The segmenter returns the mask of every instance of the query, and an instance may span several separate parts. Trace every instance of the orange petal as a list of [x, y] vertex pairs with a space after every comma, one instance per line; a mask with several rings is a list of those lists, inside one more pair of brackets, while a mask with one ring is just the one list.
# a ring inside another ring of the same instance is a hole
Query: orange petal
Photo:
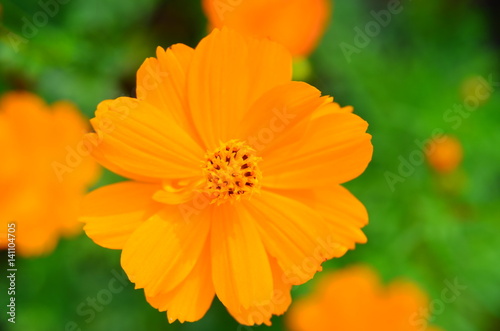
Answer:
[[163, 111], [168, 112], [174, 121], [182, 128], [191, 134], [193, 138], [196, 134], [187, 116], [187, 92], [186, 85], [188, 69], [194, 53], [194, 49], [182, 44], [176, 44], [165, 50], [158, 46], [156, 53], [157, 57], [146, 59], [140, 68], [137, 73], [137, 98], [146, 102]]
[[326, 317], [325, 311], [322, 309], [321, 302], [305, 299], [301, 300], [295, 301], [286, 316], [287, 330], [294, 331], [331, 331], [331, 327], [327, 322], [331, 319]]
[[307, 131], [300, 140], [295, 143], [274, 150], [269, 157], [263, 156], [261, 167], [263, 174], [263, 186], [268, 187], [286, 189], [311, 188], [338, 184], [346, 182], [358, 176], [364, 171], [372, 157], [373, 147], [371, 143], [371, 135], [366, 133], [368, 124], [356, 115], [345, 112], [339, 112], [322, 116], [311, 122]]
[[273, 275], [273, 281], [274, 287], [273, 294], [271, 299], [251, 306], [248, 308], [240, 308], [239, 310], [229, 309], [229, 311], [234, 318], [240, 323], [244, 325], [256, 325], [265, 324], [269, 326], [271, 325], [271, 317], [274, 315], [281, 315], [287, 310], [292, 301], [290, 293], [291, 285], [283, 280], [287, 279], [275, 259], [270, 258], [270, 262]]
[[238, 138], [246, 141], [258, 152], [265, 158], [267, 152], [272, 154], [277, 147], [286, 144], [288, 145], [294, 142], [301, 140], [301, 135], [305, 132], [306, 127], [309, 122], [305, 120], [310, 118], [311, 114], [331, 98], [325, 97], [321, 97], [321, 92], [309, 84], [301, 82], [287, 82], [268, 91], [261, 96], [251, 107], [249, 112], [247, 112], [241, 123]]
[[323, 216], [327, 224], [329, 233], [332, 235], [332, 240], [346, 249], [354, 249], [356, 243], [366, 243], [367, 239], [361, 228], [368, 224], [368, 214], [363, 204], [345, 188], [339, 185], [311, 190], [289, 190], [282, 192], [287, 196], [300, 201], [313, 209]]
[[[22, 217], [17, 216], [16, 221], [16, 252], [25, 257], [39, 256], [45, 253], [46, 254], [53, 251], [57, 244], [60, 234], [56, 224], [43, 224], [48, 223], [46, 217], [45, 219], [46, 214], [41, 215], [25, 215]], [[8, 228], [6, 224], [4, 228]], [[8, 248], [6, 244], [4, 248]]]
[[163, 111], [145, 102], [135, 99], [122, 97], [115, 100], [109, 100], [102, 102], [98, 107], [95, 118], [91, 122], [98, 135], [92, 137], [96, 146], [93, 154], [97, 158], [102, 155], [106, 158], [104, 164], [109, 162], [116, 165], [118, 169], [124, 169], [127, 173], [137, 174], [139, 178], [145, 176], [151, 178], [163, 179], [174, 178], [187, 178], [199, 175], [200, 171], [199, 163], [204, 154], [198, 144], [181, 128], [175, 122], [168, 112]]
[[272, 274], [269, 260], [255, 225], [255, 221], [239, 215], [235, 207], [227, 203], [213, 208], [211, 238], [212, 270], [213, 279], [217, 295], [224, 305], [229, 309], [247, 308], [258, 303], [271, 299], [273, 290]]
[[[429, 307], [429, 301], [425, 293], [421, 289], [411, 282], [400, 280], [395, 280], [386, 289], [384, 295], [381, 299], [381, 305], [385, 308], [383, 313], [379, 315], [380, 324], [391, 325], [395, 330], [408, 331], [414, 331], [419, 330], [418, 323], [415, 323], [415, 314], [421, 313], [423, 309]], [[398, 311], [400, 314], [393, 314], [394, 311]]]
[[51, 148], [52, 121], [51, 112], [49, 108], [42, 99], [35, 95], [27, 92], [9, 92], [0, 99], [0, 109], [2, 109], [2, 114], [12, 133], [12, 141], [8, 142], [14, 146], [15, 150], [23, 150], [18, 154], [19, 158], [18, 161], [23, 173], [21, 177], [17, 177], [18, 185], [24, 184], [34, 189], [40, 185], [45, 185], [48, 180], [47, 173], [48, 167], [54, 160]]
[[[25, 186], [29, 184], [29, 181], [22, 181], [26, 174], [26, 167], [28, 163], [25, 155], [26, 151], [21, 143], [19, 133], [19, 126], [8, 119], [3, 110], [0, 114], [0, 148], [3, 156], [0, 165], [0, 183], [2, 190], [0, 197], [0, 225], [6, 230], [8, 223], [17, 218], [16, 213], [23, 205], [22, 200], [23, 199]], [[5, 237], [5, 240], [0, 239], [0, 247], [7, 247], [7, 234], [4, 230], [1, 235]], [[0, 101], [0, 109], [4, 110], [7, 103], [4, 96]], [[5, 96], [13, 95], [11, 92]]]
[[320, 117], [333, 113], [353, 113], [354, 109], [352, 106], [348, 106], [342, 107], [337, 103], [333, 102], [333, 98], [331, 98], [327, 103], [323, 105], [314, 112], [312, 119], [320, 118]]
[[298, 201], [263, 189], [261, 194], [254, 197], [250, 202], [246, 203], [246, 208], [248, 212], [247, 218], [254, 219], [258, 227], [259, 233], [269, 254], [277, 259], [278, 263], [285, 275], [287, 283], [295, 285], [301, 284], [311, 279], [317, 271], [321, 269], [321, 264], [327, 259], [340, 254], [338, 244], [333, 242], [325, 221], [320, 214], [313, 209]]
[[154, 307], [162, 311], [167, 311], [168, 319], [171, 323], [177, 319], [182, 323], [186, 321], [191, 322], [197, 321], [203, 317], [209, 308], [214, 298], [215, 292], [211, 276], [211, 270], [210, 251], [207, 243], [201, 255], [198, 259], [194, 267], [187, 277], [176, 287], [172, 291], [151, 296], [146, 295], [148, 302]]
[[241, 120], [255, 100], [265, 92], [273, 87], [291, 80], [291, 57], [283, 47], [275, 43], [265, 40], [247, 39], [229, 29], [216, 29], [197, 46], [188, 77], [188, 92], [189, 104], [194, 124], [198, 130], [206, 148], [210, 150], [215, 148], [223, 141], [233, 139]]
[[158, 178], [150, 177], [146, 175], [148, 174], [142, 175], [138, 174], [138, 173], [125, 170], [121, 167], [113, 162], [114, 158], [113, 155], [107, 155], [100, 149], [95, 147], [98, 146], [102, 138], [99, 138], [99, 135], [94, 133], [89, 133], [84, 136], [85, 145], [90, 146], [94, 146], [92, 149], [91, 156], [103, 167], [114, 173], [126, 178], [141, 182], [152, 183], [158, 183]]
[[321, 279], [318, 288], [322, 290], [317, 294], [321, 298], [319, 302], [320, 309], [324, 314], [330, 311], [335, 312], [334, 318], [325, 320], [323, 319], [324, 328], [319, 330], [341, 329], [354, 330], [386, 329], [387, 325], [383, 325], [381, 329], [377, 321], [381, 316], [379, 303], [377, 299], [382, 293], [382, 289], [377, 274], [370, 269], [360, 266], [351, 268], [343, 269], [335, 274], [331, 274]]
[[206, 216], [208, 207], [189, 220], [184, 218], [178, 206], [167, 206], [161, 211], [144, 222], [130, 237], [123, 249], [120, 263], [132, 282], [136, 283], [136, 288], [145, 288], [149, 296], [154, 296], [161, 292], [171, 291], [185, 279], [193, 269], [199, 259], [209, 232], [210, 221]]
[[155, 191], [159, 189], [159, 185], [146, 184], [134, 182], [122, 182], [99, 188], [88, 194], [83, 200], [81, 210], [81, 216], [80, 221], [85, 223], [84, 229], [87, 235], [98, 244], [104, 247], [114, 249], [122, 249], [130, 235], [153, 213], [160, 209], [162, 205], [153, 201], [152, 197]]
[[228, 26], [246, 34], [272, 39], [284, 45], [296, 56], [306, 56], [313, 51], [326, 26], [330, 11], [329, 1], [323, 0], [254, 0], [250, 1], [240, 0], [225, 1], [221, 0], [203, 0], [203, 8], [212, 26], [217, 27]]
[[154, 194], [153, 198], [154, 200], [162, 203], [176, 205], [186, 203], [188, 203], [194, 199], [198, 193], [198, 187], [203, 184], [203, 180], [199, 178], [196, 178], [191, 180], [169, 181], [164, 181], [162, 184], [162, 188]]

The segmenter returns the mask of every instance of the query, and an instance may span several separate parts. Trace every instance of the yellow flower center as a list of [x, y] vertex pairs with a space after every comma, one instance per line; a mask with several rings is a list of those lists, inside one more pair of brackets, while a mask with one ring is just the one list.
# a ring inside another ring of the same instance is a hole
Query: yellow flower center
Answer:
[[258, 167], [258, 162], [262, 159], [255, 155], [255, 151], [244, 142], [236, 140], [232, 140], [222, 144], [212, 152], [207, 153], [202, 167], [206, 180], [206, 186], [204, 192], [208, 193], [212, 199], [211, 203], [221, 204], [228, 201], [237, 201], [244, 197], [248, 198], [255, 192], [260, 190], [262, 174]]

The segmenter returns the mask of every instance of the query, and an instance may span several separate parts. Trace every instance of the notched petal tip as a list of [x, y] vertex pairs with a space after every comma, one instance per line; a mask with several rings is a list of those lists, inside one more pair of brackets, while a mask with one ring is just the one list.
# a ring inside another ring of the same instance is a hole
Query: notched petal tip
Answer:
[[[160, 46], [157, 46], [156, 50], [156, 54], [157, 58], [160, 57], [160, 54], [164, 54], [166, 51], [167, 50]], [[169, 47], [166, 49], [173, 47], [173, 45]]]

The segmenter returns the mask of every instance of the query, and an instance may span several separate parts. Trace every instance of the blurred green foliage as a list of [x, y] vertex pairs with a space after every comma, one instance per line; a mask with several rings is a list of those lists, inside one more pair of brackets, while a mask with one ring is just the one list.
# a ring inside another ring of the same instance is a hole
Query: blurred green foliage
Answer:
[[[385, 282], [400, 277], [412, 279], [428, 292], [431, 299], [439, 299], [447, 281], [456, 280], [467, 287], [454, 302], [446, 303], [442, 312], [433, 314], [431, 321], [449, 331], [500, 330], [500, 268], [498, 262], [500, 223], [500, 94], [496, 85], [490, 99], [455, 126], [445, 115], [448, 109], [465, 101], [461, 90], [467, 78], [481, 76], [499, 83], [498, 52], [482, 11], [473, 1], [420, 1], [404, 2], [400, 13], [392, 15], [387, 26], [381, 26], [368, 43], [347, 57], [340, 46], [343, 42], [355, 46], [358, 28], [362, 31], [375, 19], [371, 12], [387, 9], [386, 1], [336, 1], [332, 21], [319, 47], [310, 60], [312, 70], [311, 83], [343, 105], [353, 104], [356, 113], [369, 122], [375, 150], [371, 165], [360, 178], [346, 185], [367, 207], [370, 215], [370, 224], [365, 230], [370, 242], [350, 252], [343, 258], [326, 262], [325, 269], [330, 270], [357, 263], [367, 263], [377, 268]], [[206, 21], [202, 14], [199, 1], [166, 1], [72, 0], [58, 6], [51, 17], [32, 32], [28, 26], [42, 9], [38, 2], [27, 0], [3, 1], [0, 47], [0, 92], [15, 89], [27, 89], [36, 92], [50, 102], [64, 98], [75, 102], [86, 116], [91, 117], [99, 101], [134, 94], [135, 72], [145, 58], [154, 55], [157, 46], [165, 47], [180, 42], [193, 46], [206, 34]], [[51, 256], [18, 261], [18, 316], [16, 326], [1, 320], [0, 329], [39, 331], [65, 330], [74, 321], [83, 331], [136, 330], [284, 330], [283, 318], [275, 316], [273, 327], [239, 327], [219, 302], [215, 301], [210, 311], [200, 322], [169, 325], [164, 315], [148, 305], [141, 292], [128, 283], [106, 304], [90, 313], [88, 298], [97, 297], [121, 271], [118, 252], [100, 248], [83, 234], [75, 239], [63, 240]], [[457, 137], [463, 143], [465, 158], [458, 171], [450, 176], [438, 176], [425, 163], [414, 166], [413, 173], [392, 186], [387, 180], [387, 171], [399, 175], [400, 157], [406, 158], [419, 147], [415, 140], [422, 142], [430, 138], [435, 128]], [[106, 172], [96, 187], [121, 180], [118, 176]], [[314, 281], [293, 290], [295, 298], [306, 294], [313, 285]], [[5, 277], [1, 277], [0, 291], [5, 292]], [[21, 39], [13, 39], [12, 32]]]

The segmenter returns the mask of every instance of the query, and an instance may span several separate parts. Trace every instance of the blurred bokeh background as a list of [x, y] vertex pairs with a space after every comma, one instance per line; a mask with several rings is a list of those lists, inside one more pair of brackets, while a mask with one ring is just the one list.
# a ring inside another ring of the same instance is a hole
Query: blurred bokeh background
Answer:
[[[353, 105], [356, 113], [369, 122], [375, 150], [372, 163], [362, 176], [346, 185], [368, 208], [371, 223], [364, 229], [369, 241], [340, 258], [323, 264], [326, 271], [361, 263], [374, 266], [385, 282], [401, 277], [416, 282], [434, 302], [439, 301], [448, 282], [458, 282], [463, 288], [452, 302], [430, 305], [431, 322], [449, 331], [500, 331], [500, 132], [499, 7], [497, 2], [464, 0], [403, 1], [398, 12], [382, 18], [378, 14], [394, 1], [339, 0], [334, 3], [330, 24], [318, 47], [309, 60], [310, 68], [301, 77], [336, 99], [341, 105]], [[51, 103], [58, 100], [71, 100], [89, 119], [100, 101], [121, 96], [134, 96], [135, 73], [146, 57], [154, 56], [156, 47], [180, 43], [194, 46], [207, 34], [207, 22], [198, 0], [171, 1], [75, 0], [44, 1], [22, 0], [1, 0], [0, 36], [0, 94], [14, 89], [32, 91]], [[285, 330], [284, 318], [274, 317], [272, 327], [240, 327], [216, 299], [204, 319], [196, 323], [168, 324], [165, 314], [157, 311], [144, 300], [143, 293], [128, 282], [119, 264], [120, 253], [97, 246], [83, 234], [61, 241], [53, 254], [35, 258], [18, 258], [16, 324], [6, 323], [5, 307], [7, 303], [6, 252], [2, 252], [0, 288], [0, 330], [24, 331], [89, 330], [95, 331], [178, 330]], [[444, 133], [457, 139], [463, 148], [463, 159], [456, 168], [444, 173], [436, 170], [424, 160], [422, 151], [437, 133]], [[123, 180], [109, 171], [104, 171], [96, 187]], [[305, 296], [314, 284], [315, 280], [293, 290], [293, 297]], [[111, 282], [117, 291], [109, 292]], [[56, 3], [47, 9], [45, 3]]]

